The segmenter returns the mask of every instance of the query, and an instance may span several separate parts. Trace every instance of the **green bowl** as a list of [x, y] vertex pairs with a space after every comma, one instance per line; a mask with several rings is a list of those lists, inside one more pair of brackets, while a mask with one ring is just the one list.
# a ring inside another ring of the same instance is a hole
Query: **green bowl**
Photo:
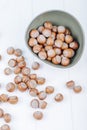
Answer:
[[68, 68], [74, 66], [80, 59], [83, 52], [84, 46], [84, 38], [83, 31], [79, 22], [71, 15], [65, 12], [61, 11], [53, 10], [55, 11], [48, 11], [43, 13], [39, 15], [35, 18], [34, 19], [30, 24], [28, 27], [28, 29], [27, 29], [25, 38], [27, 46], [31, 51], [34, 55], [35, 56], [39, 58], [40, 59], [32, 50], [31, 47], [28, 46], [29, 33], [32, 29], [37, 28], [41, 25], [44, 25], [42, 24], [46, 21], [50, 21], [55, 25], [63, 25], [71, 30], [73, 36], [79, 43], [79, 48], [76, 53], [76, 55], [72, 58], [71, 62], [68, 66], [56, 65], [52, 63], [51, 62], [46, 60], [41, 60], [44, 62], [52, 66], [60, 68]]

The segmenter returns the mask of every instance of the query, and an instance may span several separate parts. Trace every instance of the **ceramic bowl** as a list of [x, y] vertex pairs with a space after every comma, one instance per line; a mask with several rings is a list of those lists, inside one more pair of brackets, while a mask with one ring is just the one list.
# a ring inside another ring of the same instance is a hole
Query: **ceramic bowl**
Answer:
[[48, 11], [41, 14], [34, 18], [30, 24], [29, 25], [27, 29], [25, 38], [27, 46], [31, 51], [34, 55], [35, 56], [39, 58], [38, 55], [36, 55], [32, 50], [30, 46], [29, 48], [28, 41], [29, 37], [29, 33], [32, 29], [37, 28], [38, 28], [41, 24], [42, 26], [45, 21], [49, 21], [53, 23], [51, 24], [58, 25], [62, 25], [70, 29], [74, 38], [75, 39], [77, 40], [79, 44], [79, 48], [76, 53], [76, 55], [72, 58], [71, 62], [68, 66], [56, 65], [46, 60], [41, 60], [44, 62], [54, 67], [61, 68], [68, 68], [74, 66], [80, 59], [82, 55], [84, 48], [84, 37], [82, 28], [80, 24], [75, 17], [74, 17], [68, 13], [66, 12], [55, 10], [57, 11], [53, 10], [55, 11]]

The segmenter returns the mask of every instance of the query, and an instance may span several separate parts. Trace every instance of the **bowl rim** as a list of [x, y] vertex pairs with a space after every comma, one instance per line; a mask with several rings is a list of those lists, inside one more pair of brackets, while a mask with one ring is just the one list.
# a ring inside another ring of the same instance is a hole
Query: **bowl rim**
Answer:
[[[37, 15], [31, 20], [29, 25], [27, 27], [25, 33], [25, 39], [26, 45], [34, 56], [41, 60], [43, 62], [51, 66], [62, 69], [70, 68], [77, 64], [80, 60], [83, 54], [84, 49], [85, 45], [85, 37], [83, 29], [81, 24], [76, 18], [76, 17], [66, 11], [60, 10], [46, 10], [48, 11], [44, 11]], [[67, 66], [57, 65], [53, 64], [50, 62], [49, 61], [40, 59], [37, 55], [37, 54], [34, 53], [28, 45], [27, 36], [29, 29], [32, 23], [36, 18], [37, 20], [37, 17], [39, 17], [44, 14], [48, 13], [52, 13], [50, 12], [58, 12], [63, 13], [70, 16], [71, 17], [76, 21], [80, 28], [83, 36], [83, 47], [80, 55], [77, 59], [76, 62], [75, 60], [73, 64], [73, 62]]]

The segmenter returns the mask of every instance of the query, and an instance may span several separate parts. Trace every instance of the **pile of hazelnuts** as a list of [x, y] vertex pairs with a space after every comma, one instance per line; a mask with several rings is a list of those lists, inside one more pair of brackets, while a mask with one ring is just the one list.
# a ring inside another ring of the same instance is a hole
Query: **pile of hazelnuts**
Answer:
[[76, 52], [79, 47], [79, 43], [75, 40], [71, 33], [71, 31], [67, 28], [63, 26], [56, 26], [51, 23], [52, 22], [47, 21], [42, 25], [40, 26], [36, 29], [32, 29], [29, 34], [28, 44], [31, 48], [34, 53], [38, 55], [39, 58], [43, 60], [47, 60], [51, 62], [56, 65], [68, 66], [71, 62], [72, 58], [75, 56]]
[[[38, 62], [34, 61], [32, 64], [31, 68], [27, 66], [27, 64], [23, 55], [22, 54], [22, 50], [20, 49], [14, 49], [13, 47], [9, 47], [8, 49], [7, 47], [7, 54], [11, 55], [15, 55], [15, 58], [12, 58], [8, 60], [8, 68], [7, 66], [4, 70], [4, 74], [8, 76], [10, 76], [12, 73], [15, 74], [14, 81], [8, 82], [6, 85], [6, 90], [10, 93], [14, 92], [17, 88], [20, 92], [23, 92], [28, 91], [29, 95], [33, 97], [33, 98], [30, 103], [30, 106], [36, 110], [33, 113], [33, 117], [37, 120], [41, 120], [43, 117], [43, 111], [42, 113], [41, 108], [42, 110], [46, 108], [48, 104], [46, 100], [47, 96], [54, 93], [55, 89], [53, 86], [50, 85], [46, 86], [41, 92], [38, 88], [39, 85], [43, 85], [46, 81], [47, 80], [43, 77], [38, 76], [36, 73], [32, 73], [32, 68], [34, 71], [34, 72], [40, 68], [40, 64]], [[4, 93], [0, 94], [0, 103], [7, 103], [7, 102], [11, 104], [17, 104], [18, 100], [18, 97], [16, 96], [10, 96]], [[76, 93], [80, 93], [82, 91], [82, 87], [80, 85], [76, 85], [75, 82], [76, 81], [71, 80], [66, 83], [67, 88], [71, 89]], [[5, 122], [8, 123], [11, 121], [11, 115], [7, 113], [4, 113], [3, 109], [0, 108], [0, 118], [4, 118]], [[55, 97], [54, 95], [54, 100], [55, 102], [59, 102], [63, 101], [64, 97], [62, 93], [58, 92], [60, 93], [56, 93]], [[0, 127], [0, 130], [10, 130], [10, 126], [7, 124], [5, 124]], [[40, 110], [37, 110], [38, 109]]]
[[[46, 108], [48, 104], [46, 101], [47, 96], [54, 93], [54, 87], [50, 85], [46, 86], [45, 89], [44, 88], [41, 92], [38, 88], [39, 85], [43, 85], [46, 81], [47, 80], [43, 77], [38, 76], [36, 73], [32, 73], [32, 68], [35, 71], [39, 69], [40, 68], [40, 64], [38, 62], [34, 61], [32, 64], [31, 68], [27, 66], [27, 64], [23, 55], [22, 54], [22, 50], [20, 49], [14, 49], [13, 47], [9, 47], [8, 49], [7, 47], [7, 54], [10, 55], [14, 55], [17, 57], [9, 59], [8, 62], [8, 68], [7, 66], [4, 70], [4, 74], [8, 76], [12, 74], [13, 73], [15, 74], [14, 81], [15, 82], [8, 82], [6, 85], [6, 90], [11, 93], [12, 92], [13, 92], [17, 89], [21, 92], [23, 92], [28, 91], [30, 96], [34, 97], [35, 98], [31, 100], [30, 105], [30, 106], [35, 109], [39, 108], [37, 109], [42, 109], [42, 110]], [[8, 98], [8, 95], [4, 94], [3, 93], [0, 97], [4, 97], [3, 100], [6, 101], [7, 101], [12, 104], [16, 104], [18, 101], [18, 97], [16, 96], [11, 96], [14, 98]], [[43, 113], [39, 110], [40, 111], [36, 111], [33, 113], [33, 117], [38, 120], [41, 120], [43, 117]], [[54, 98], [55, 101], [57, 102], [61, 102], [63, 99], [63, 95], [61, 93], [57, 93]]]

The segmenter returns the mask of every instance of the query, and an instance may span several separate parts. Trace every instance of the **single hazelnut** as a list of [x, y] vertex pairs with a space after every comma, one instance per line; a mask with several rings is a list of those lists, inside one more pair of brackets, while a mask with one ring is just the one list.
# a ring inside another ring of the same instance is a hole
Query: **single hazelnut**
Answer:
[[31, 29], [30, 36], [33, 38], [37, 38], [39, 34], [38, 30], [34, 29], [32, 31]]

